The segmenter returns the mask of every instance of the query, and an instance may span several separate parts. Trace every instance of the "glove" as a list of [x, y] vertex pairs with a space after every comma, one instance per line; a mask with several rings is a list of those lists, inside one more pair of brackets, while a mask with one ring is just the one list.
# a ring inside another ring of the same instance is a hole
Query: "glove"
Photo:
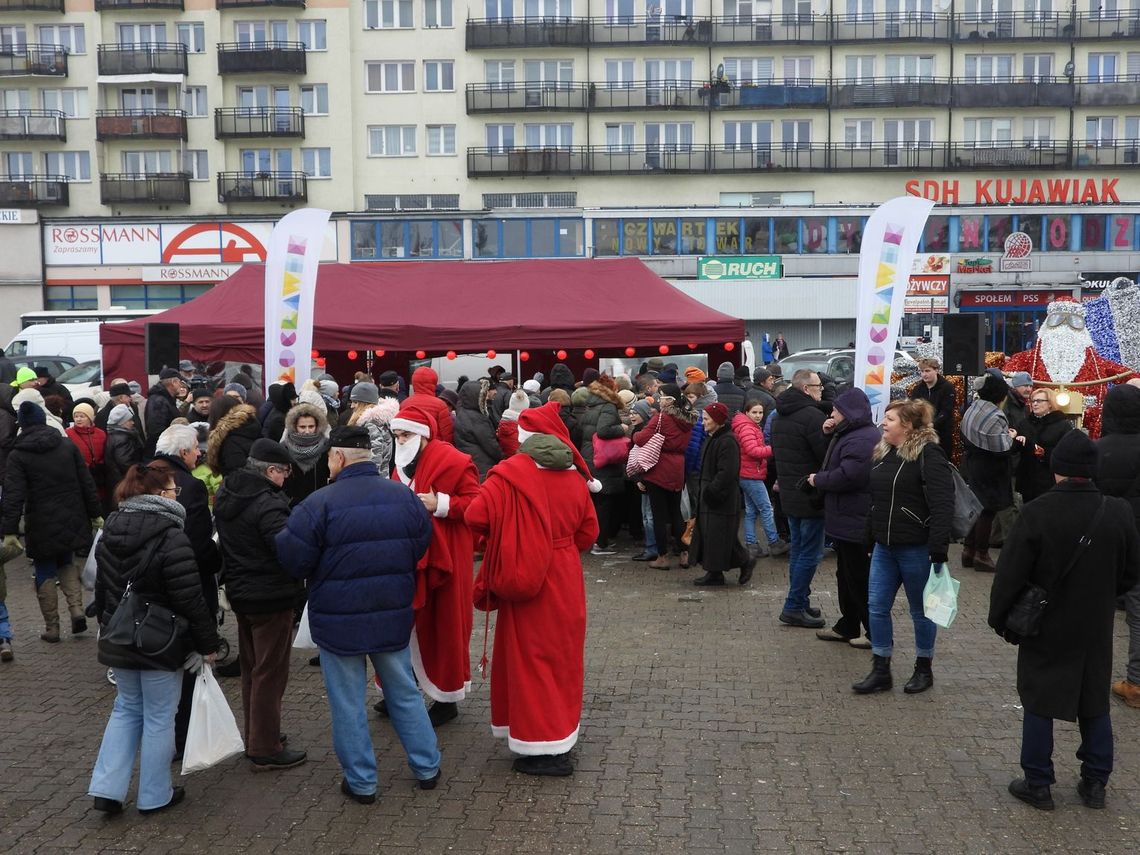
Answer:
[[103, 528], [104, 524], [104, 518], [100, 516], [92, 519], [91, 522], [91, 527], [93, 531], [98, 530]]
[[3, 537], [3, 546], [4, 552], [12, 557], [16, 557], [23, 552], [23, 548], [19, 540], [18, 536], [14, 534], [10, 534]]
[[201, 654], [192, 651], [186, 658], [182, 666], [185, 671], [189, 673], [197, 674], [201, 669], [205, 658]]
[[948, 561], [948, 554], [945, 552], [936, 552], [932, 551], [929, 553], [930, 563], [937, 565], [946, 564]]

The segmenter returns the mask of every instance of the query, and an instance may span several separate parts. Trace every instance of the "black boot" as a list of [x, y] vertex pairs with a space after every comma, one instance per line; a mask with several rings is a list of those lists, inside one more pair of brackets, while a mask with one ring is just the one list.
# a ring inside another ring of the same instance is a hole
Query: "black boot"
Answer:
[[892, 675], [890, 670], [891, 658], [873, 655], [873, 663], [871, 672], [860, 682], [853, 684], [852, 689], [856, 694], [867, 694], [879, 691], [886, 691], [892, 689], [893, 685]]
[[918, 657], [915, 662], [914, 672], [904, 687], [904, 692], [908, 694], [915, 694], [924, 692], [933, 686], [932, 661], [930, 657]]
[[435, 701], [428, 709], [429, 718], [433, 727], [438, 727], [456, 718], [458, 714], [457, 704], [453, 702], [443, 702]]

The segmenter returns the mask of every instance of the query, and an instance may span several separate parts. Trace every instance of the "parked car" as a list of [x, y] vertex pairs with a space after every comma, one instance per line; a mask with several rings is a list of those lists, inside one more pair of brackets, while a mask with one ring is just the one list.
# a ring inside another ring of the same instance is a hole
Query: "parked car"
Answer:
[[101, 365], [101, 360], [89, 360], [78, 364], [68, 369], [56, 377], [57, 382], [65, 386], [72, 395], [73, 399], [88, 397], [102, 388]]
[[52, 355], [48, 356], [23, 355], [15, 357], [8, 357], [16, 368], [25, 367], [35, 368], [39, 366], [46, 366], [54, 377], [58, 380], [61, 375], [78, 364], [73, 357]]
[[[817, 349], [801, 350], [781, 360], [779, 364], [785, 379], [790, 380], [796, 370], [806, 369], [827, 374], [841, 390], [850, 384], [854, 371], [855, 350], [851, 348], [835, 349]], [[895, 350], [895, 361], [902, 360], [916, 367], [917, 363], [911, 355], [901, 350]]]

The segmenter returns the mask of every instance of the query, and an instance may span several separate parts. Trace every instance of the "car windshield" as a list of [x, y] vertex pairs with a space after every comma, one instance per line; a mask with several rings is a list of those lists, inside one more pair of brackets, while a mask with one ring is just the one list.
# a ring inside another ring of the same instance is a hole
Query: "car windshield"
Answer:
[[99, 379], [100, 365], [98, 361], [92, 361], [79, 364], [72, 367], [62, 373], [56, 378], [58, 383], [69, 384], [88, 383]]

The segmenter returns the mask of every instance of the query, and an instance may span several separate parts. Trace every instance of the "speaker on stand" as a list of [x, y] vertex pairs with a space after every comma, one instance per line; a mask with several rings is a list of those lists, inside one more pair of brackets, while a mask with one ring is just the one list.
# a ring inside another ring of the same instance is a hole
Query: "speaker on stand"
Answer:
[[979, 376], [986, 370], [984, 361], [985, 319], [983, 313], [946, 314], [943, 319], [943, 373], [949, 375]]
[[144, 342], [147, 374], [157, 375], [166, 367], [177, 369], [180, 359], [180, 325], [175, 323], [145, 323]]

